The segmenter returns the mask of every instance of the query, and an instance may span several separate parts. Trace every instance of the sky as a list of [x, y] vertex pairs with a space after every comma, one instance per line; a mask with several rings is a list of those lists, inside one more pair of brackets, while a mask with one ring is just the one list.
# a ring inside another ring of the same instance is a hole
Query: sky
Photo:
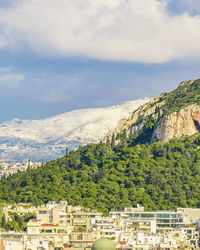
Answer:
[[0, 0], [0, 122], [16, 119], [43, 119], [58, 114], [76, 109], [105, 107], [122, 103], [126, 101], [148, 97], [154, 97], [161, 93], [175, 89], [181, 81], [200, 78], [200, 0], [194, 0], [72, 0]]

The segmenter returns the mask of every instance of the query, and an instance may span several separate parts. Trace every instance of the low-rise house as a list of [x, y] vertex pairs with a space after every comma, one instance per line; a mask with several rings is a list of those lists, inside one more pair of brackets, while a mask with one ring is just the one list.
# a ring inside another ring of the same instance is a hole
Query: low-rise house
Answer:
[[[70, 250], [81, 250], [90, 249], [95, 240], [103, 237], [113, 240], [118, 250], [154, 249], [173, 250], [179, 247], [186, 249], [199, 249], [200, 213], [200, 209], [182, 208], [172, 211], [145, 211], [143, 207], [139, 206], [135, 208], [126, 208], [122, 211], [111, 211], [108, 217], [103, 217], [101, 213], [92, 210], [69, 206], [64, 202], [58, 204], [50, 202], [44, 206], [36, 208], [36, 219], [30, 220], [27, 224], [27, 232], [23, 233], [1, 233], [2, 243], [5, 247], [5, 250], [16, 249], [16, 250], [27, 249], [33, 250], [37, 249], [50, 250], [61, 250], [65, 249]], [[17, 204], [14, 208], [10, 207], [9, 209], [17, 209], [22, 215], [24, 210], [20, 208]], [[25, 208], [32, 209], [26, 204]]]

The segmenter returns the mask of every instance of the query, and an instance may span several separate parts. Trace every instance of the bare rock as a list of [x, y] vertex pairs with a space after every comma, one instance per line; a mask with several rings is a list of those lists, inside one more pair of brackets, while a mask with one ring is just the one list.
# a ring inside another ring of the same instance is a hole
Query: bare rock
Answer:
[[158, 124], [153, 133], [152, 138], [153, 139], [155, 138], [159, 140], [168, 141], [171, 139], [175, 138], [179, 138], [186, 135], [190, 136], [199, 132], [200, 132], [200, 106], [196, 105], [191, 105], [189, 106], [171, 114], [160, 119], [159, 123]]

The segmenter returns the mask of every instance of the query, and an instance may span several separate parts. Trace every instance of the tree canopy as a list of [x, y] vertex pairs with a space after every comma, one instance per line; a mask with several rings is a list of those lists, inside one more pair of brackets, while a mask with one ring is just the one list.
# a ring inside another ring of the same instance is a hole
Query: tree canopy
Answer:
[[67, 200], [69, 204], [76, 205], [98, 209], [106, 214], [112, 209], [121, 209], [128, 206], [135, 206], [139, 203], [149, 210], [156, 209], [173, 209], [177, 207], [200, 207], [200, 135], [195, 136], [183, 138], [165, 143], [161, 142], [155, 142], [149, 145], [143, 144], [133, 146], [131, 139], [125, 140], [120, 145], [111, 147], [109, 143], [91, 144], [83, 147], [79, 147], [78, 151], [67, 152], [64, 157], [48, 162], [44, 166], [37, 169], [29, 169], [25, 172], [19, 172], [0, 181], [0, 198], [1, 202], [17, 203], [22, 202], [29, 202], [35, 205], [39, 205], [53, 200], [57, 202], [63, 200]]

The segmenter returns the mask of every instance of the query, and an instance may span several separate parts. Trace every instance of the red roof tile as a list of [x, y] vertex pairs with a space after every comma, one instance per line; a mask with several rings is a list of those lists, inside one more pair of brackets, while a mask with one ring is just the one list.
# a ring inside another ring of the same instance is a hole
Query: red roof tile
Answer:
[[54, 226], [55, 227], [57, 225], [53, 224], [42, 224], [41, 226], [47, 227], [45, 226], [52, 226], [50, 227]]
[[120, 245], [126, 245], [127, 242], [125, 241], [119, 241]]

